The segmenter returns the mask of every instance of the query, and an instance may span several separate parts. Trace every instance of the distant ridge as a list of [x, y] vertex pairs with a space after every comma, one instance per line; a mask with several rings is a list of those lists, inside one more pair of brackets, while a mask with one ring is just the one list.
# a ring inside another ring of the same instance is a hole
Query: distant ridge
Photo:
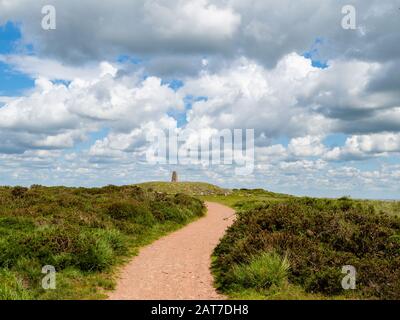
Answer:
[[136, 185], [143, 188], [150, 188], [155, 191], [162, 192], [170, 194], [183, 193], [190, 195], [222, 195], [231, 193], [231, 189], [224, 189], [212, 184], [207, 183], [203, 182], [169, 182], [155, 181], [153, 182], [148, 182], [137, 184]]

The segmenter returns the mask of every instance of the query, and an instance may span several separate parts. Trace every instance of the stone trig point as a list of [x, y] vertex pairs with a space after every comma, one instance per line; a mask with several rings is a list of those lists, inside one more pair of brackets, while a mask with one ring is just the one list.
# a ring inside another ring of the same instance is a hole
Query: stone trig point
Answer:
[[172, 173], [171, 182], [178, 182], [178, 176], [176, 171], [173, 171]]

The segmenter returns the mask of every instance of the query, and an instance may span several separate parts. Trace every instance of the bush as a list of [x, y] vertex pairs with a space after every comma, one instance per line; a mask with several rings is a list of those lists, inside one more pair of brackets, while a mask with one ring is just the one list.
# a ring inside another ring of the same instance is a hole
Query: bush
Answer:
[[77, 232], [71, 229], [45, 228], [35, 232], [25, 233], [20, 232], [11, 234], [0, 242], [0, 266], [7, 267], [13, 267], [21, 257], [34, 258], [41, 262], [44, 265], [49, 263], [53, 256], [65, 252], [69, 252], [72, 250], [73, 240], [76, 236]]
[[152, 205], [152, 210], [159, 221], [173, 221], [180, 224], [186, 222], [184, 221], [188, 221], [192, 214], [190, 211], [182, 209], [174, 205], [172, 205], [167, 202], [166, 203], [162, 202], [154, 202]]
[[133, 198], [140, 201], [144, 201], [146, 199], [146, 195], [145, 191], [141, 188], [137, 186], [133, 186], [131, 189], [131, 194]]
[[126, 254], [127, 248], [127, 244], [120, 232], [116, 230], [105, 230], [97, 229], [81, 232], [76, 229], [48, 228], [28, 235], [16, 234], [0, 240], [0, 266], [5, 267], [11, 267], [15, 266], [20, 258], [24, 257], [37, 260], [42, 265], [49, 264], [55, 266], [58, 270], [73, 266], [79, 267], [82, 271], [95, 270], [102, 270], [111, 265], [116, 255]]
[[89, 232], [83, 234], [79, 236], [78, 244], [76, 249], [75, 256], [76, 263], [80, 269], [86, 271], [101, 270], [105, 269], [113, 264], [114, 253], [111, 244], [107, 240], [103, 238], [99, 238], [96, 233]]
[[111, 247], [116, 254], [121, 255], [127, 253], [128, 248], [126, 239], [124, 235], [119, 231], [115, 229], [103, 230], [105, 229], [98, 229], [94, 234], [100, 238], [104, 239]]
[[[240, 212], [238, 218], [228, 231], [214, 251], [216, 258], [214, 266], [218, 271], [218, 280], [222, 288], [228, 288], [235, 283], [242, 283], [243, 278], [231, 277], [238, 269], [252, 277], [252, 268], [242, 266], [255, 256], [261, 256], [266, 252], [274, 251], [281, 256], [287, 253], [291, 265], [288, 278], [291, 283], [303, 287], [306, 291], [332, 296], [346, 293], [341, 286], [341, 280], [345, 275], [340, 273], [343, 265], [353, 265], [357, 271], [357, 290], [351, 293], [359, 297], [365, 298], [400, 299], [400, 243], [397, 238], [400, 233], [400, 221], [398, 217], [376, 212], [371, 205], [349, 199], [331, 200], [326, 199], [300, 198], [271, 203], [265, 203], [247, 211]], [[255, 281], [252, 286], [257, 287]]]
[[328, 267], [324, 268], [318, 272], [312, 273], [309, 278], [305, 278], [304, 285], [305, 289], [309, 292], [320, 292], [329, 295], [336, 295], [342, 293], [343, 289], [341, 286], [341, 282], [344, 276], [341, 272], [337, 267]]
[[273, 285], [280, 287], [287, 279], [288, 271], [290, 266], [287, 257], [282, 258], [274, 252], [264, 252], [257, 256], [252, 257], [248, 264], [243, 264], [235, 265], [233, 269], [233, 277], [232, 282], [239, 285], [244, 288], [266, 289]]
[[115, 202], [110, 205], [108, 209], [108, 214], [115, 219], [119, 220], [123, 219], [124, 220], [130, 220], [140, 224], [151, 225], [155, 223], [154, 217], [149, 209], [146, 205], [135, 200], [120, 200], [122, 201]]
[[185, 194], [179, 193], [175, 195], [174, 199], [174, 203], [190, 211], [195, 215], [199, 216], [203, 215], [205, 211], [205, 207], [203, 202], [198, 199], [194, 198], [191, 197]]
[[28, 191], [29, 189], [25, 187], [17, 186], [12, 189], [11, 193], [14, 198], [23, 198]]
[[[109, 268], [119, 262], [135, 248], [147, 243], [166, 231], [175, 229], [177, 225], [187, 222], [192, 218], [202, 213], [202, 203], [193, 198], [149, 192], [141, 188], [132, 186], [110, 186], [102, 188], [77, 188], [33, 186], [29, 189], [21, 187], [0, 187], [0, 273], [5, 272], [4, 276], [0, 274], [0, 297], [13, 299], [30, 298], [33, 293], [35, 298], [83, 298], [79, 295], [84, 291], [84, 297], [95, 294], [98, 286], [98, 279], [106, 279]], [[54, 294], [43, 292], [39, 284], [43, 276], [40, 269], [45, 265], [52, 265], [56, 268], [60, 286]], [[74, 270], [80, 275], [76, 277], [63, 277], [69, 270]], [[168, 223], [161, 227], [156, 224]], [[61, 285], [61, 279], [66, 282]]]

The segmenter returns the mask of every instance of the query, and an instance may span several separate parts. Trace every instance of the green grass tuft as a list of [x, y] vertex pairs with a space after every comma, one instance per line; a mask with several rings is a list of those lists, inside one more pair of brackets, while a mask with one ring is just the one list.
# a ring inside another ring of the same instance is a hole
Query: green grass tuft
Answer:
[[280, 287], [287, 281], [288, 272], [290, 265], [287, 256], [281, 257], [274, 252], [264, 252], [259, 255], [251, 258], [249, 263], [243, 264], [235, 265], [232, 271], [232, 282], [245, 289], [251, 288], [256, 289], [267, 289], [274, 285]]

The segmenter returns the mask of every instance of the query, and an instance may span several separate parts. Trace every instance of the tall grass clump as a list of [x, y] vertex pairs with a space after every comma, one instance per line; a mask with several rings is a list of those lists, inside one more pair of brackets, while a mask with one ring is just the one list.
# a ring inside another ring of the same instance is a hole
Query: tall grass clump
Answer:
[[252, 257], [249, 263], [243, 263], [234, 266], [232, 272], [232, 282], [244, 288], [267, 289], [272, 286], [282, 286], [287, 279], [288, 273], [290, 266], [287, 256], [281, 257], [276, 252], [262, 252], [260, 255]]

